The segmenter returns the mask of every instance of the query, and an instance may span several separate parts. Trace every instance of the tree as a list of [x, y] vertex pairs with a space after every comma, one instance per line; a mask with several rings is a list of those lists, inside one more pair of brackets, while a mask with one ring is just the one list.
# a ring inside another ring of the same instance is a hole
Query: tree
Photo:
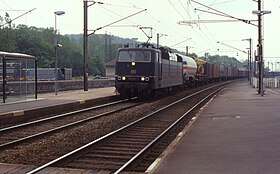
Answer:
[[10, 29], [12, 26], [12, 19], [11, 19], [9, 14], [6, 12], [5, 15], [4, 20], [5, 18], [6, 25], [7, 23]]
[[0, 29], [2, 27], [4, 18], [0, 15], [0, 27], [1, 25]]
[[244, 62], [241, 62], [236, 59], [237, 58], [225, 56], [216, 55], [212, 56], [213, 55], [208, 55], [207, 59], [204, 57], [201, 58], [207, 61], [207, 62], [212, 63], [219, 64], [227, 66], [236, 66], [240, 68], [243, 68], [244, 64], [245, 66]]
[[[83, 47], [83, 37], [81, 34], [77, 35], [56, 35], [53, 28], [45, 28], [29, 27], [25, 25], [19, 25], [16, 27], [4, 27], [0, 28], [0, 38], [1, 42], [0, 47], [0, 51], [14, 52], [18, 52], [36, 56], [38, 61], [38, 67], [54, 67], [55, 57], [54, 53], [55, 39], [58, 36], [58, 41], [63, 47], [58, 49], [58, 68], [72, 68], [73, 76], [83, 76], [84, 70]], [[110, 42], [107, 42], [107, 48], [106, 50], [105, 35], [94, 35], [89, 37], [89, 49], [88, 68], [89, 75], [105, 75], [105, 63], [115, 58], [118, 48], [122, 47], [124, 43], [134, 42], [128, 39], [123, 39], [116, 36], [111, 36]], [[241, 67], [245, 64], [236, 60], [238, 59], [232, 57], [215, 55], [213, 56], [209, 55], [207, 58], [207, 62], [221, 64], [229, 66], [236, 66]], [[3, 18], [0, 17], [0, 20], [11, 21], [8, 14]], [[192, 53], [191, 56], [197, 57], [196, 53]], [[202, 57], [205, 61], [207, 57]], [[173, 50], [174, 52], [178, 52], [178, 50]], [[106, 54], [111, 56], [107, 57], [106, 58]], [[183, 54], [185, 53], [181, 52], [179, 53]]]

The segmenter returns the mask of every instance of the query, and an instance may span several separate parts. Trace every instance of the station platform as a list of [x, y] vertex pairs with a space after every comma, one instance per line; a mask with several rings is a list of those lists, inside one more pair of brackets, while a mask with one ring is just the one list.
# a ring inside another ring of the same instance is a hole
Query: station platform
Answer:
[[169, 174], [173, 173], [180, 174], [267, 174], [273, 174], [280, 173], [280, 106], [280, 89], [266, 89], [264, 97], [256, 93], [256, 89], [251, 87], [248, 81], [243, 81], [232, 84], [218, 94], [212, 101], [207, 104], [193, 120], [177, 137], [164, 153], [150, 166], [146, 173], [161, 174]]
[[88, 91], [81, 90], [63, 91], [59, 91], [57, 96], [54, 92], [52, 93], [46, 93], [38, 94], [38, 99], [31, 100], [11, 103], [0, 103], [0, 122], [2, 123], [11, 122], [16, 120], [20, 120], [20, 118], [27, 117], [31, 117], [35, 115], [38, 115], [42, 113], [47, 114], [54, 114], [55, 112], [59, 112], [67, 109], [71, 110], [72, 109], [79, 109], [83, 105], [89, 104], [87, 105], [93, 104], [99, 100], [106, 97], [110, 98], [116, 95], [115, 91], [115, 87], [107, 87], [103, 88], [96, 88], [88, 89]]

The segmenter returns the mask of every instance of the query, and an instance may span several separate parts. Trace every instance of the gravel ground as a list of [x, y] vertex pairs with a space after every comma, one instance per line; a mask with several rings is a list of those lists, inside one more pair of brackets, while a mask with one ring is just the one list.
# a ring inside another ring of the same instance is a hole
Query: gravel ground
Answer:
[[56, 133], [48, 137], [41, 139], [19, 146], [14, 147], [13, 149], [9, 149], [5, 150], [0, 153], [0, 162], [5, 163], [23, 164], [30, 165], [41, 165], [46, 163], [54, 159], [67, 153], [72, 150], [92, 141], [114, 130], [123, 126], [128, 123], [141, 117], [149, 113], [166, 104], [176, 100], [181, 96], [191, 92], [194, 90], [188, 90], [188, 91], [174, 95], [155, 101], [151, 101], [139, 106], [130, 109], [117, 114], [112, 115], [96, 120], [92, 121], [81, 126], [70, 129], [62, 132]]

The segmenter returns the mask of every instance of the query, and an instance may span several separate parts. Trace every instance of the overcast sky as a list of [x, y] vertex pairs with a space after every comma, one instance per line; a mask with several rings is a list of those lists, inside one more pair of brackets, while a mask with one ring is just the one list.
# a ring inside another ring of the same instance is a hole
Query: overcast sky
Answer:
[[[156, 43], [156, 34], [160, 32], [160, 44], [184, 51], [186, 46], [189, 46], [189, 52], [193, 52], [201, 56], [207, 51], [212, 55], [218, 54], [223, 55], [233, 56], [241, 60], [247, 59], [247, 55], [238, 50], [247, 51], [250, 42], [241, 40], [244, 39], [253, 38], [253, 48], [256, 49], [257, 41], [258, 27], [237, 21], [231, 22], [200, 23], [188, 25], [177, 24], [180, 21], [199, 20], [233, 20], [228, 17], [223, 17], [209, 13], [214, 11], [201, 5], [189, 0], [99, 0], [105, 4], [94, 4], [88, 8], [89, 14], [89, 30], [93, 30], [111, 23], [146, 9], [147, 10], [111, 26], [100, 29], [95, 33], [99, 34], [110, 33], [114, 35], [126, 38], [138, 38], [138, 41], [147, 41], [148, 39], [143, 31], [138, 27], [151, 27], [153, 30], [145, 29], [147, 35], [152, 34], [151, 42]], [[22, 24], [30, 26], [43, 27], [54, 27], [54, 21], [55, 17], [54, 12], [60, 10], [65, 11], [65, 15], [57, 17], [57, 27], [61, 34], [74, 34], [83, 33], [83, 0], [0, 0], [0, 15], [3, 16], [7, 11], [13, 19], [29, 10], [37, 8], [30, 13], [14, 21], [15, 25]], [[273, 13], [265, 15], [264, 34], [264, 57], [279, 57], [279, 59], [274, 58], [273, 61], [280, 61], [279, 43], [280, 37], [279, 30], [280, 32], [280, 0], [266, 0], [264, 3], [264, 10], [269, 10]], [[252, 0], [195, 0], [198, 2], [237, 18], [249, 20], [257, 20], [257, 16], [252, 14], [252, 10], [257, 10], [257, 3]]]

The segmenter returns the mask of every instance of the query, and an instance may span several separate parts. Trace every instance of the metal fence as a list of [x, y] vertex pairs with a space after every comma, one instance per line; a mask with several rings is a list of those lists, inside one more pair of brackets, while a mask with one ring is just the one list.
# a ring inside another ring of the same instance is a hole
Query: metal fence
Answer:
[[[264, 78], [263, 81], [263, 86], [266, 88], [280, 88], [280, 77], [275, 77], [273, 78]], [[256, 77], [252, 77], [252, 81], [253, 87], [258, 88], [259, 80], [260, 79]]]

